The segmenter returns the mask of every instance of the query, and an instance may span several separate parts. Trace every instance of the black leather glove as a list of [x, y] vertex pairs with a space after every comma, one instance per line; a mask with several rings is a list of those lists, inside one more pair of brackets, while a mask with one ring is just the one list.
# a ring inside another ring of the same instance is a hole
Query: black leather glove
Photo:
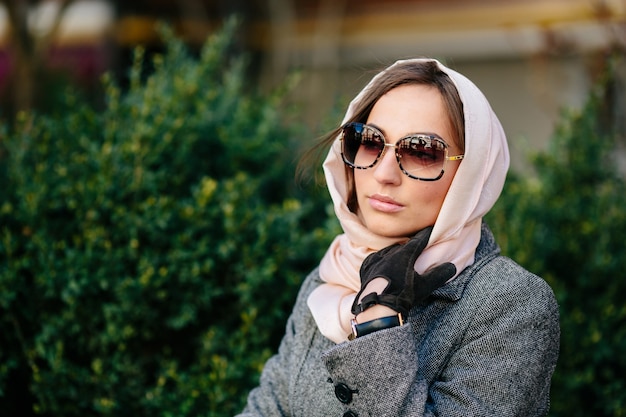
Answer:
[[[424, 300], [433, 292], [456, 274], [456, 268], [453, 263], [446, 262], [427, 271], [422, 275], [418, 274], [414, 269], [415, 262], [426, 246], [433, 228], [432, 226], [421, 230], [405, 244], [395, 244], [369, 255], [364, 261], [360, 269], [361, 289], [358, 293], [352, 306], [352, 313], [356, 315], [374, 305], [379, 304], [389, 307], [406, 317], [411, 307]], [[371, 281], [379, 277], [387, 280], [388, 284], [381, 294], [373, 292], [366, 295], [359, 301], [363, 292]]]

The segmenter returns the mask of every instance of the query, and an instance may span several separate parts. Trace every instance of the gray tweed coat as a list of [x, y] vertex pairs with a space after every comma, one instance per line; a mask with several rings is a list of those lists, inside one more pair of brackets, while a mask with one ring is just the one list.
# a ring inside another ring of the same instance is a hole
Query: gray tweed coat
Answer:
[[481, 241], [476, 254], [476, 262], [452, 281], [435, 292], [427, 304], [413, 308], [405, 326], [380, 331], [349, 342], [335, 344], [320, 334], [306, 304], [307, 296], [321, 283], [317, 270], [310, 274], [303, 284], [277, 354], [266, 362], [259, 386], [250, 392], [247, 405], [241, 416], [347, 416], [464, 416], [543, 416], [548, 412], [550, 383], [558, 355], [560, 330], [558, 307], [552, 291], [545, 281], [501, 255], [489, 229], [483, 225]]

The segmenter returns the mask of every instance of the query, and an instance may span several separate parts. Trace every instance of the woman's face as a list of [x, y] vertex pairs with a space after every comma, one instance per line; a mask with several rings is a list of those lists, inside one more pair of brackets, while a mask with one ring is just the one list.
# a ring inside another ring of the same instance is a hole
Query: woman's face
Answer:
[[[443, 177], [435, 181], [423, 181], [410, 178], [400, 170], [393, 148], [387, 148], [382, 157], [374, 167], [367, 169], [354, 169], [354, 179], [358, 205], [358, 215], [365, 226], [374, 233], [388, 237], [410, 237], [423, 228], [434, 225], [450, 185], [461, 161], [446, 161]], [[463, 154], [454, 142], [447, 112], [441, 95], [437, 89], [431, 86], [414, 84], [396, 87], [381, 97], [374, 106], [366, 124], [377, 127], [385, 137], [387, 143], [395, 144], [399, 139], [413, 133], [434, 133], [441, 137], [448, 146], [448, 156]]]

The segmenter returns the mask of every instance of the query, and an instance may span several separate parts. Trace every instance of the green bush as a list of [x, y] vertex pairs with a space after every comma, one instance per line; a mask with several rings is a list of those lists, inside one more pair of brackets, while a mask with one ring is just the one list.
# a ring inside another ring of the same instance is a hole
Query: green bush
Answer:
[[534, 157], [535, 177], [511, 176], [499, 201], [489, 218], [504, 252], [534, 272], [546, 278], [555, 290], [561, 308], [561, 353], [553, 381], [551, 414], [555, 416], [626, 416], [626, 359], [622, 353], [626, 350], [626, 280], [626, 185], [616, 163], [622, 154], [616, 152], [618, 136], [613, 128], [618, 121], [610, 118], [614, 113], [613, 93], [624, 94], [623, 90], [616, 90], [614, 70], [609, 69], [607, 77], [600, 81], [582, 110], [566, 112], [550, 143], [549, 150]]
[[106, 107], [99, 112], [70, 94], [63, 109], [52, 115], [22, 114], [0, 145], [0, 408], [5, 416], [225, 416], [241, 410], [249, 388], [256, 384], [264, 361], [276, 348], [301, 280], [319, 260], [336, 227], [329, 219], [325, 198], [302, 199], [293, 185], [294, 156], [308, 135], [295, 123], [286, 123], [292, 110], [287, 101], [288, 85], [267, 96], [247, 86], [245, 60], [229, 51], [236, 25], [230, 22], [194, 56], [164, 27], [167, 51], [153, 58], [149, 75], [141, 73], [146, 61], [139, 48], [127, 91], [106, 80]]

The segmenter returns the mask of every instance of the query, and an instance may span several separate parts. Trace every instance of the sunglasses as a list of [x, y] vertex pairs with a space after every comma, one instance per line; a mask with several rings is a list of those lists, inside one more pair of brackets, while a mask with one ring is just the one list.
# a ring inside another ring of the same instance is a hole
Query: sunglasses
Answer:
[[345, 125], [341, 128], [341, 152], [344, 163], [352, 168], [361, 169], [367, 169], [376, 165], [387, 148], [395, 148], [395, 153], [398, 164], [402, 172], [411, 178], [426, 181], [434, 181], [440, 179], [443, 175], [446, 161], [453, 161], [462, 160], [465, 155], [448, 156], [448, 146], [438, 135], [416, 133], [403, 137], [394, 144], [386, 143], [384, 135], [376, 128], [365, 124], [353, 122]]

